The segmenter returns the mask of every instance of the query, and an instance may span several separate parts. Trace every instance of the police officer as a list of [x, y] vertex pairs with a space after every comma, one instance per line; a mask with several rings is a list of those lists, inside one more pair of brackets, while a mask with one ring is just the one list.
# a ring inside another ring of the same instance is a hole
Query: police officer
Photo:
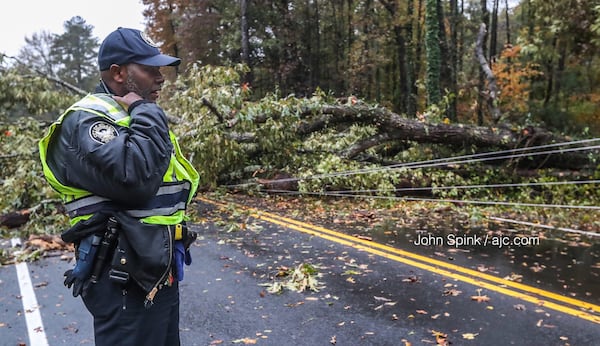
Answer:
[[74, 297], [80, 295], [94, 319], [95, 345], [179, 345], [179, 296], [178, 281], [183, 280], [183, 263], [192, 263], [187, 248], [194, 239], [185, 229], [186, 209], [198, 187], [198, 173], [181, 152], [176, 138], [169, 128], [165, 112], [155, 103], [164, 80], [160, 67], [180, 65], [180, 59], [161, 53], [157, 45], [142, 31], [126, 28], [119, 28], [106, 37], [99, 50], [98, 58], [101, 80], [95, 91], [74, 104], [51, 125], [47, 134], [39, 143], [41, 160], [46, 180], [61, 196], [71, 219], [71, 227], [61, 235], [64, 240], [75, 244], [77, 262], [74, 268], [65, 273], [65, 285], [72, 289]]

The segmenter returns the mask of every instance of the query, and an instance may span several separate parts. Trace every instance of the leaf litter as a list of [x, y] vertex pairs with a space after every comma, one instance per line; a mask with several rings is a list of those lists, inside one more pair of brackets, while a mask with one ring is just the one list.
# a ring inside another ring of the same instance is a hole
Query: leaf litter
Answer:
[[274, 277], [272, 283], [266, 283], [259, 285], [267, 287], [267, 292], [275, 294], [276, 293], [281, 293], [285, 290], [300, 292], [309, 291], [318, 292], [325, 287], [317, 280], [320, 275], [316, 266], [306, 263], [302, 263], [293, 268], [284, 267], [280, 267]]

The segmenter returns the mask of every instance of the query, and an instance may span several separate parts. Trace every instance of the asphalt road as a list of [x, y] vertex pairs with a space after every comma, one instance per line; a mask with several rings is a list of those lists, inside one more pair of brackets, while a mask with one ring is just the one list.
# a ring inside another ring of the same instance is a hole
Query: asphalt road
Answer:
[[[228, 226], [208, 223], [193, 226], [202, 234], [192, 248], [193, 264], [187, 268], [181, 287], [181, 333], [183, 345], [227, 345], [232, 344], [285, 345], [594, 345], [600, 340], [600, 308], [596, 304], [522, 284], [517, 284], [495, 276], [423, 256], [417, 247], [411, 252], [390, 248], [333, 231], [266, 214], [259, 220], [251, 216], [240, 221], [241, 229], [227, 232]], [[26, 267], [37, 303], [33, 308], [24, 308], [24, 295], [14, 265], [0, 267], [0, 346], [30, 345], [30, 333], [41, 346], [46, 339], [48, 345], [94, 345], [91, 319], [78, 298], [73, 298], [62, 284], [62, 273], [74, 265], [57, 256], [30, 263]], [[277, 295], [267, 292], [267, 285], [289, 279], [275, 276], [285, 268], [293, 268], [304, 263], [317, 267], [320, 290], [299, 292], [286, 289]], [[38, 324], [28, 325], [27, 318], [37, 312], [41, 318]]]

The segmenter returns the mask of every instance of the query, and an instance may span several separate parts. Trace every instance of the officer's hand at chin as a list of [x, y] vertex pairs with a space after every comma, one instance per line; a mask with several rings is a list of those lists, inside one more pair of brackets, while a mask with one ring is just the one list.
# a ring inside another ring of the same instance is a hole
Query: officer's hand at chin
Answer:
[[114, 95], [113, 98], [116, 101], [122, 106], [126, 109], [128, 109], [130, 105], [137, 101], [142, 100], [144, 99], [141, 96], [134, 92], [130, 92], [123, 96], [118, 96]]
[[73, 287], [73, 297], [76, 297], [80, 295], [84, 295], [88, 288], [91, 283], [90, 279], [80, 279], [75, 271], [72, 268], [64, 273], [65, 280], [64, 281], [64, 285], [68, 288]]

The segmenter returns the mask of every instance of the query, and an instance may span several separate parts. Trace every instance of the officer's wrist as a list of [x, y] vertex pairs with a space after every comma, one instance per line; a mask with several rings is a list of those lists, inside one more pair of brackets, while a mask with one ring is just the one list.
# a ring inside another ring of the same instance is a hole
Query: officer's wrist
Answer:
[[135, 107], [139, 106], [141, 104], [147, 103], [151, 102], [143, 99], [133, 102], [128, 108], [128, 113], [132, 114], [131, 113]]

